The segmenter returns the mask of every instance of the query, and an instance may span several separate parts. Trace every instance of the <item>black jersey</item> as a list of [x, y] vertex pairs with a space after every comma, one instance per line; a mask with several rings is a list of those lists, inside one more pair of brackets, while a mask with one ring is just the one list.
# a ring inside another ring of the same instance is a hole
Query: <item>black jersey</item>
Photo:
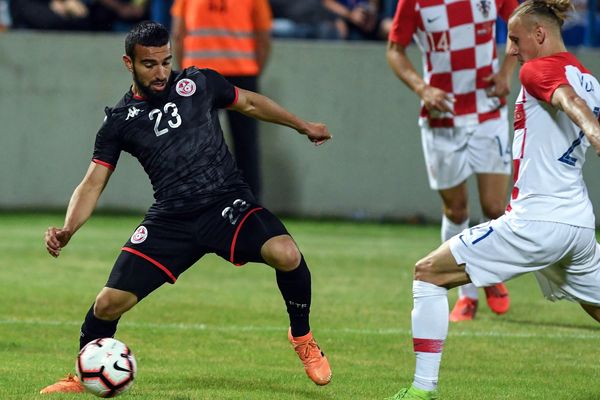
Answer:
[[225, 143], [218, 117], [218, 109], [234, 104], [237, 99], [237, 89], [215, 71], [206, 69], [200, 70], [192, 67], [179, 72], [171, 72], [169, 95], [159, 102], [149, 102], [134, 96], [131, 90], [112, 108], [106, 108], [106, 118], [96, 137], [93, 161], [114, 169], [121, 151], [125, 151], [137, 158], [148, 175], [153, 186], [155, 201], [149, 212], [186, 212], [195, 210], [220, 199], [223, 195], [236, 191], [249, 192], [249, 188], [244, 182]]

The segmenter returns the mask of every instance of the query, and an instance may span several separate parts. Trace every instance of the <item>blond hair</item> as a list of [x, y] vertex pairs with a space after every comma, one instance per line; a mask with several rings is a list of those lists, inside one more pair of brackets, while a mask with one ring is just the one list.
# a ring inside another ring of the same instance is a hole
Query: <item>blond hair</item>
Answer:
[[518, 6], [512, 14], [511, 18], [515, 17], [530, 16], [541, 17], [549, 21], [555, 22], [560, 29], [565, 21], [568, 17], [570, 12], [574, 9], [571, 0], [526, 0]]

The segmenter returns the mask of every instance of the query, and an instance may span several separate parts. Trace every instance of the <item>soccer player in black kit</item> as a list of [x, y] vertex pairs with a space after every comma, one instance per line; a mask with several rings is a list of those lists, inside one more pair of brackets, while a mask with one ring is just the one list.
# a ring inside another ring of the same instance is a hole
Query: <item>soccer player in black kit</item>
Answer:
[[[215, 253], [237, 265], [247, 262], [266, 263], [275, 269], [277, 283], [285, 302], [290, 320], [289, 339], [301, 360], [310, 379], [318, 385], [330, 383], [331, 371], [328, 361], [314, 340], [309, 325], [311, 294], [310, 272], [299, 249], [278, 218], [256, 203], [249, 188], [244, 182], [226, 146], [218, 118], [218, 108], [228, 108], [258, 119], [287, 126], [307, 136], [317, 146], [331, 138], [326, 125], [302, 120], [264, 96], [234, 87], [215, 71], [191, 67], [180, 72], [172, 71], [169, 33], [161, 24], [144, 21], [132, 29], [126, 38], [123, 62], [134, 78], [131, 88], [114, 108], [107, 108], [104, 122], [97, 134], [92, 161], [84, 178], [74, 191], [68, 206], [63, 228], [49, 227], [45, 235], [46, 248], [52, 256], [57, 257], [73, 235], [90, 217], [103, 190], [116, 166], [121, 151], [127, 151], [139, 160], [153, 185], [155, 201], [119, 255], [104, 288], [98, 294], [81, 327], [80, 347], [97, 338], [114, 336], [120, 316], [164, 283], [175, 283], [177, 277], [207, 253]], [[82, 392], [83, 388], [77, 377], [69, 376], [43, 389], [41, 393]]]

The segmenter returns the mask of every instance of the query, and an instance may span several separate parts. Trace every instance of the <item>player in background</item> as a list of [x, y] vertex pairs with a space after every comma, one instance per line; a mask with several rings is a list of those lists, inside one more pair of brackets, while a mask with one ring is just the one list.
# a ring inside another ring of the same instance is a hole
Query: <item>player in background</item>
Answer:
[[509, 18], [507, 53], [522, 64], [519, 77], [522, 85], [514, 110], [514, 140], [513, 144], [514, 186], [507, 212], [496, 220], [465, 230], [416, 263], [413, 285], [414, 307], [412, 313], [413, 344], [416, 357], [416, 369], [412, 386], [397, 393], [392, 399], [436, 399], [439, 366], [448, 329], [447, 289], [470, 281], [480, 288], [534, 271], [544, 295], [551, 300], [566, 299], [579, 303], [588, 314], [600, 322], [600, 246], [595, 239], [595, 217], [582, 174], [586, 150], [591, 145], [600, 156], [600, 83], [565, 47], [561, 34], [561, 27], [571, 6], [570, 0], [525, 0]]
[[[509, 132], [505, 97], [509, 92], [512, 77], [516, 64], [514, 59], [505, 57], [500, 67], [496, 54], [495, 23], [498, 15], [506, 20], [517, 5], [517, 0], [487, 0], [458, 2], [447, 0], [399, 0], [388, 41], [387, 60], [395, 74], [420, 97], [422, 105], [419, 120], [423, 148], [430, 187], [438, 191], [443, 203], [441, 231], [442, 243], [469, 226], [467, 177], [476, 174], [482, 212], [489, 220], [503, 215], [506, 206], [510, 169]], [[478, 303], [478, 289], [471, 284], [459, 288], [459, 298], [450, 316], [451, 321], [472, 320], [476, 314]], [[497, 314], [503, 314], [509, 310], [508, 289], [501, 283], [485, 288], [487, 304]], [[423, 60], [423, 76], [419, 75], [405, 52], [413, 37], [422, 52]]]
[[[46, 248], [52, 256], [58, 257], [71, 238], [90, 216], [117, 163], [121, 150], [130, 153], [142, 164], [153, 185], [155, 201], [119, 255], [106, 284], [89, 310], [81, 327], [80, 348], [94, 339], [114, 336], [120, 317], [145, 297], [166, 282], [174, 284], [179, 275], [207, 253], [215, 253], [236, 265], [252, 262], [268, 264], [275, 269], [276, 280], [285, 302], [290, 320], [289, 339], [304, 365], [307, 374], [318, 386], [330, 383], [331, 371], [328, 361], [317, 345], [310, 330], [311, 276], [303, 256], [279, 219], [255, 202], [249, 187], [243, 180], [225, 144], [218, 117], [218, 108], [228, 108], [258, 119], [287, 126], [296, 130], [318, 146], [331, 138], [325, 124], [309, 122], [299, 118], [264, 96], [235, 87], [214, 70], [190, 68], [172, 72], [169, 32], [159, 23], [143, 22], [134, 27], [126, 38], [123, 62], [134, 78], [131, 88], [114, 108], [107, 108], [104, 123], [97, 134], [92, 161], [84, 178], [71, 196], [63, 228], [49, 227], [45, 235]], [[83, 388], [77, 377], [70, 376], [43, 389], [41, 393], [82, 392]]]

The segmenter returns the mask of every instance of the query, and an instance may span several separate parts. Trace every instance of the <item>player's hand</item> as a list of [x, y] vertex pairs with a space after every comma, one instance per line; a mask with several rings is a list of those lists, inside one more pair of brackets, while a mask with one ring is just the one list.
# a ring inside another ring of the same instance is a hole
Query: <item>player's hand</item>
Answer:
[[307, 126], [300, 132], [305, 134], [311, 142], [318, 146], [324, 143], [328, 140], [332, 138], [331, 134], [330, 134], [326, 125], [322, 123], [307, 122]]
[[454, 113], [454, 104], [455, 100], [453, 96], [449, 93], [437, 88], [433, 87], [429, 85], [426, 85], [419, 94], [425, 106], [428, 111]]
[[501, 74], [493, 74], [482, 79], [490, 84], [486, 89], [486, 93], [488, 97], [502, 97], [507, 96], [510, 92], [510, 79]]
[[54, 257], [59, 257], [61, 249], [67, 245], [72, 235], [69, 230], [61, 229], [54, 227], [49, 227], [45, 234], [45, 242], [48, 253]]

